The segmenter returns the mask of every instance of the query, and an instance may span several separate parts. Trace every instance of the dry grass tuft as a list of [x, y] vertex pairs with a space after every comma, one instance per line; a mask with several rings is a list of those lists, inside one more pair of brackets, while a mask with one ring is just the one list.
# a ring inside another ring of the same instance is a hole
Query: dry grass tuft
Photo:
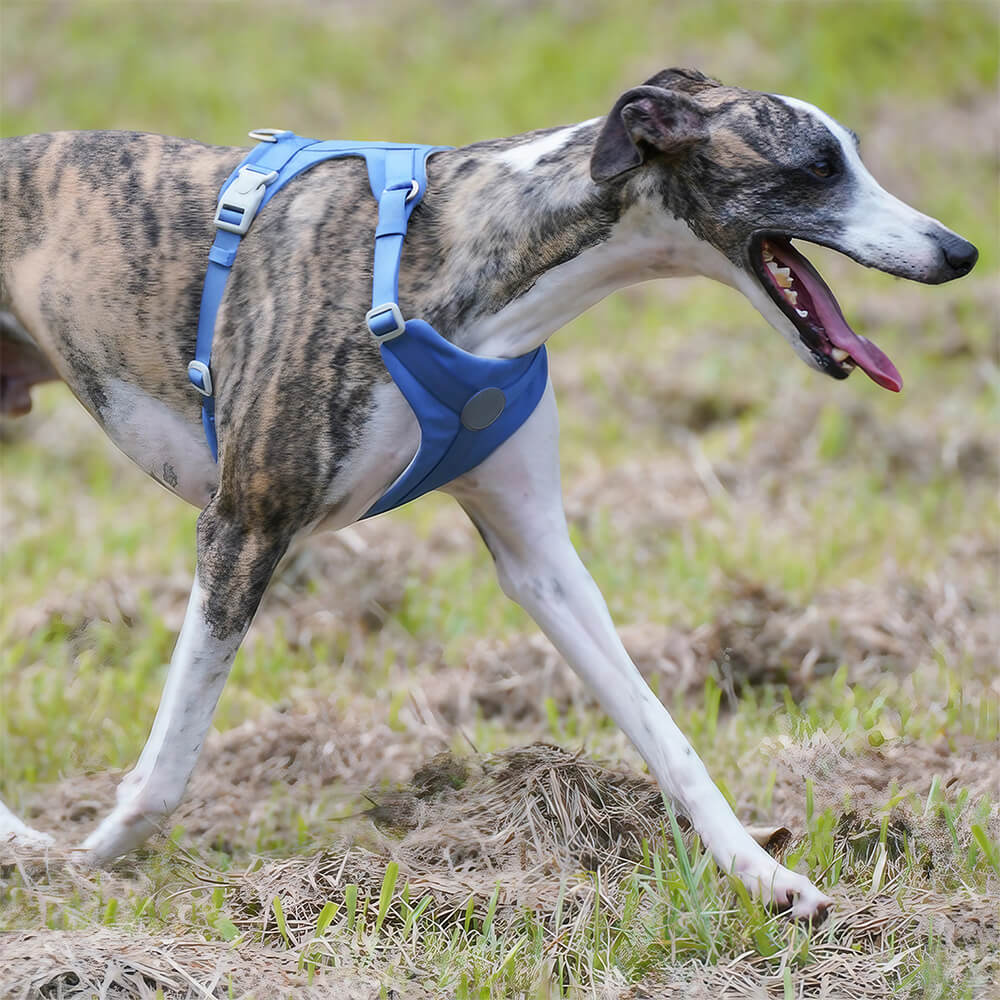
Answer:
[[662, 839], [666, 813], [660, 792], [650, 779], [623, 768], [611, 768], [553, 745], [537, 744], [465, 761], [443, 752], [417, 770], [409, 784], [397, 793], [374, 795], [370, 816], [381, 833], [374, 850], [354, 846], [271, 864], [238, 879], [244, 924], [272, 937], [278, 932], [270, 914], [270, 900], [279, 895], [288, 926], [307, 936], [327, 899], [340, 899], [349, 883], [376, 901], [389, 862], [399, 864], [399, 888], [408, 883], [410, 901], [431, 895], [437, 914], [463, 911], [471, 897], [477, 910], [482, 911], [499, 885], [497, 921], [514, 918], [526, 909], [550, 915], [562, 896], [566, 907], [588, 903], [593, 893], [592, 882], [583, 872], [600, 872], [602, 885], [617, 885], [641, 857], [643, 840]]
[[[613, 769], [557, 747], [538, 744], [470, 760], [442, 753], [418, 769], [407, 786], [394, 794], [377, 796], [369, 814], [382, 833], [372, 848], [354, 846], [272, 863], [248, 874], [224, 878], [235, 925], [267, 945], [307, 946], [326, 902], [343, 903], [349, 886], [357, 887], [357, 913], [372, 915], [386, 897], [386, 871], [397, 865], [382, 926], [399, 929], [426, 896], [437, 928], [456, 925], [472, 911], [479, 920], [494, 906], [493, 926], [501, 933], [528, 910], [547, 932], [554, 955], [566, 944], [557, 927], [586, 927], [599, 901], [602, 913], [622, 913], [623, 893], [641, 858], [643, 840], [664, 843], [666, 814], [656, 786], [647, 778], [623, 769]], [[818, 737], [804, 744], [785, 748], [786, 766], [798, 778], [818, 776], [828, 798], [854, 779], [872, 791], [857, 797], [855, 811], [844, 816], [834, 834], [838, 853], [848, 860], [834, 918], [820, 933], [813, 933], [794, 970], [796, 996], [838, 996], [848, 1000], [895, 995], [902, 975], [928, 947], [946, 948], [960, 964], [964, 983], [985, 982], [998, 971], [992, 949], [1000, 923], [996, 901], [968, 890], [957, 896], [942, 863], [951, 849], [934, 850], [941, 823], [897, 806], [880, 842], [881, 805], [878, 793], [896, 781], [912, 790], [927, 773], [928, 761], [914, 761], [906, 771], [907, 746], [869, 756], [848, 750], [834, 739]], [[629, 988], [607, 980], [600, 995], [621, 1000], [659, 997], [781, 997], [786, 984], [782, 967], [767, 952], [714, 963], [678, 961], [666, 975]], [[938, 864], [941, 889], [913, 886], [906, 843], [919, 854], [926, 850], [925, 873]], [[991, 777], [986, 759], [970, 749], [968, 756], [984, 785]], [[871, 885], [871, 862], [881, 849], [886, 853], [878, 886]], [[274, 897], [279, 898], [284, 924], [275, 921]], [[768, 931], [780, 939], [801, 931]], [[975, 773], [962, 772], [975, 789]], [[583, 873], [599, 870], [599, 880]]]

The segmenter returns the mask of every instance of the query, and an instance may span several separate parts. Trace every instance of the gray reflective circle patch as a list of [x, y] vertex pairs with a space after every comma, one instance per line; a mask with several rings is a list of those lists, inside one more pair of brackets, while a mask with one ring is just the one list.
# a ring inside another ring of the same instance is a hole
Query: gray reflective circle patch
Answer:
[[490, 387], [482, 390], [471, 397], [463, 408], [460, 419], [465, 428], [475, 431], [481, 430], [491, 425], [502, 413], [506, 404], [506, 399], [503, 392], [499, 388]]

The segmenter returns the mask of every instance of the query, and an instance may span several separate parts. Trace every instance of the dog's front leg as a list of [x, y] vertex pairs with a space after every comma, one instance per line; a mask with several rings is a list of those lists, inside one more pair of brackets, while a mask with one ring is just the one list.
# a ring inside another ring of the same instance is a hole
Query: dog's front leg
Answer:
[[449, 487], [476, 525], [493, 555], [502, 589], [533, 617], [567, 661], [586, 683], [643, 756], [665, 792], [688, 817], [722, 869], [738, 875], [750, 890], [781, 908], [790, 906], [795, 917], [820, 917], [832, 903], [805, 878], [776, 863], [746, 832], [691, 746], [660, 701], [654, 696], [624, 649], [599, 590], [576, 553], [569, 538], [562, 503], [558, 464], [558, 424], [552, 387], [527, 423], [485, 462]]
[[148, 739], [135, 768], [119, 783], [116, 806], [82, 844], [88, 861], [99, 865], [134, 849], [153, 833], [179, 804], [211, 724], [214, 711], [238, 649], [272, 573], [287, 544], [287, 537], [276, 538], [246, 527], [236, 516], [219, 513], [223, 504], [217, 495], [199, 516], [197, 571], [183, 625], [174, 650], [162, 698]]

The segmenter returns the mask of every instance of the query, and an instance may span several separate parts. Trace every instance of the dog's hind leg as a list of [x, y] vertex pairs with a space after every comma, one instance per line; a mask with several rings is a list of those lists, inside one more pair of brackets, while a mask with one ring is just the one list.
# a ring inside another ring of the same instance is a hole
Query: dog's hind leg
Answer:
[[0, 306], [0, 414], [7, 416], [20, 416], [30, 411], [32, 404], [30, 391], [35, 384], [60, 378], [58, 374], [31, 339], [12, 313]]
[[562, 503], [558, 464], [558, 426], [552, 387], [524, 426], [480, 466], [448, 487], [476, 524], [495, 560], [499, 579], [506, 594], [527, 610], [637, 748], [666, 793], [691, 822], [722, 869], [737, 874], [750, 890], [781, 908], [791, 907], [794, 916], [821, 917], [832, 903], [805, 878], [779, 865], [746, 832], [702, 763], [661, 702], [654, 696], [624, 649], [599, 590], [576, 553], [569, 538]]
[[119, 783], [116, 806], [82, 844], [88, 860], [98, 865], [134, 849], [162, 824], [180, 801], [210, 727], [213, 714], [238, 649], [276, 565], [287, 546], [288, 536], [284, 530], [267, 532], [248, 528], [218, 494], [199, 516], [197, 571], [183, 625], [171, 660], [163, 695], [148, 739], [135, 768]]

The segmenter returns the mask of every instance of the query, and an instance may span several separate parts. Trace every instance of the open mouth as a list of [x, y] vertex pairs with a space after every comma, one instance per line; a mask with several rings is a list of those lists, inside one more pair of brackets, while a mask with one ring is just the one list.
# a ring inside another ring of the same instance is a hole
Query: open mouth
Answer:
[[750, 257], [756, 275], [773, 300], [794, 325], [802, 342], [811, 353], [821, 370], [835, 378], [845, 379], [856, 366], [882, 387], [898, 393], [902, 387], [901, 376], [889, 358], [871, 342], [854, 332], [847, 323], [832, 292], [809, 261], [793, 247], [789, 238], [772, 233], [755, 236], [751, 244]]

